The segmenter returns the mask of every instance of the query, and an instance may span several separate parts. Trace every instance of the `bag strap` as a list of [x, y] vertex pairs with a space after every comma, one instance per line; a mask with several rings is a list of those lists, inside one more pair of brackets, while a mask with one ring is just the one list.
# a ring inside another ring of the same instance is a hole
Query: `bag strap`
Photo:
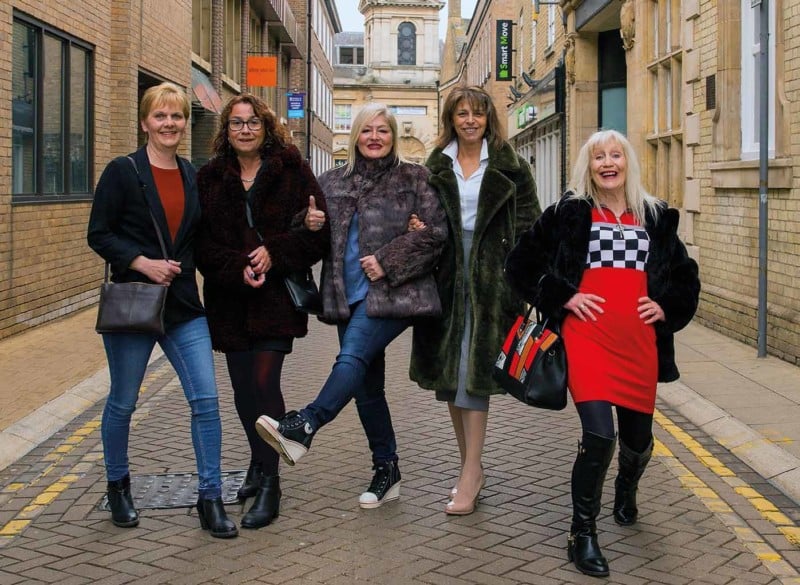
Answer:
[[249, 227], [254, 230], [259, 240], [259, 242], [263, 243], [264, 239], [262, 235], [256, 227], [255, 228], [251, 205], [251, 196], [252, 188], [244, 193], [244, 198], [246, 209], [246, 216], [247, 222]]
[[[162, 254], [164, 259], [168, 259], [168, 255], [163, 236], [146, 196], [146, 187], [141, 178], [135, 160], [130, 156], [125, 157], [130, 161], [136, 173], [143, 199], [150, 215], [153, 225], [157, 235]], [[104, 269], [104, 284], [109, 282], [110, 263], [106, 261]]]

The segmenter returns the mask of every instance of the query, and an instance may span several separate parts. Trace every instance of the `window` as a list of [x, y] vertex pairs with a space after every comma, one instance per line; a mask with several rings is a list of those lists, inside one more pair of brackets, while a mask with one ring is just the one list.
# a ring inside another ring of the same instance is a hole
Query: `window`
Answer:
[[206, 63], [210, 63], [211, 59], [211, 0], [193, 0], [192, 7], [193, 12], [192, 29], [192, 51]]
[[[742, 159], [758, 159], [760, 148], [760, 112], [761, 108], [760, 49], [760, 6], [752, 7], [750, 0], [742, 0], [741, 5], [742, 14], [741, 47], [742, 66], [741, 71], [741, 101]], [[769, 12], [768, 83], [769, 101], [768, 124], [769, 128], [768, 145], [769, 157], [775, 157], [775, 129], [776, 125], [775, 108], [776, 83], [775, 70], [775, 35], [775, 14], [774, 3], [771, 3]]]
[[552, 48], [555, 42], [556, 32], [556, 6], [552, 5], [548, 5], [547, 26], [547, 42], [546, 46], [549, 48]]
[[12, 73], [12, 193], [16, 201], [42, 200], [42, 196], [87, 196], [90, 191], [90, 178], [92, 155], [91, 124], [92, 119], [91, 98], [93, 74], [91, 47], [36, 22], [16, 17], [13, 26]]
[[534, 13], [534, 17], [531, 24], [531, 69], [534, 69], [536, 65], [537, 39], [538, 25], [538, 14]]
[[681, 4], [680, 0], [651, 0], [648, 6], [653, 27], [652, 36], [648, 44], [649, 55], [647, 66], [652, 105], [647, 136], [648, 140], [647, 163], [653, 170], [653, 175], [647, 178], [647, 185], [651, 192], [657, 193], [675, 207], [682, 207], [684, 172], [684, 158], [681, 104], [682, 74], [682, 56], [679, 21]]
[[339, 47], [339, 65], [364, 65], [364, 47]]
[[224, 8], [224, 65], [223, 72], [228, 78], [236, 83], [241, 79], [240, 75], [241, 63], [241, 2], [238, 0], [226, 0]]
[[348, 132], [351, 130], [352, 116], [352, 105], [348, 104], [335, 104], [334, 109], [334, 131], [341, 132]]
[[402, 22], [398, 28], [398, 65], [416, 65], [416, 28], [411, 22]]
[[427, 106], [399, 106], [395, 105], [393, 106], [389, 106], [389, 110], [395, 115], [414, 116], [427, 116]]

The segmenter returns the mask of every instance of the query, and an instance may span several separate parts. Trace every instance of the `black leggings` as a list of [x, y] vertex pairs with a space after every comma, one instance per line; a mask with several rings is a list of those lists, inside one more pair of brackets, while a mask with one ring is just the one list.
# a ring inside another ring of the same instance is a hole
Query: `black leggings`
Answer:
[[[653, 415], [640, 412], [619, 406], [615, 406], [617, 414], [619, 435], [619, 440], [632, 450], [638, 453], [644, 452], [652, 439], [652, 427]], [[615, 437], [612, 404], [606, 401], [588, 401], [575, 404], [582, 423], [582, 429], [584, 433], [589, 432], [607, 438]]]
[[257, 418], [264, 413], [273, 418], [277, 418], [285, 414], [285, 405], [280, 386], [281, 374], [285, 353], [276, 351], [242, 351], [226, 353], [227, 366], [233, 389], [235, 406], [249, 443], [251, 452], [251, 462], [260, 462], [266, 475], [277, 475], [279, 458], [278, 453], [259, 437], [255, 425]]

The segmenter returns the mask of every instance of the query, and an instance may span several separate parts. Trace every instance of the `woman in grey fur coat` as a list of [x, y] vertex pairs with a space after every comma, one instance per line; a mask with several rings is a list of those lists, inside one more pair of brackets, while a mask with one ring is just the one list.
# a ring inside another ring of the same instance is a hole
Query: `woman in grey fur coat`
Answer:
[[[278, 420], [263, 415], [257, 422], [258, 433], [292, 466], [305, 454], [316, 432], [334, 419], [353, 397], [372, 452], [374, 476], [369, 488], [360, 496], [361, 508], [375, 508], [400, 496], [400, 476], [394, 431], [384, 391], [385, 373], [384, 351], [388, 344], [405, 330], [414, 318], [438, 316], [442, 311], [432, 272], [447, 236], [445, 215], [435, 191], [428, 182], [428, 172], [423, 166], [403, 161], [399, 157], [396, 119], [383, 104], [372, 104], [362, 109], [355, 118], [350, 136], [348, 164], [324, 173], [319, 181], [327, 203], [328, 217], [312, 206], [308, 213], [312, 227], [316, 218], [318, 230], [326, 220], [331, 230], [330, 254], [323, 264], [321, 287], [324, 304], [323, 321], [337, 325], [341, 349], [329, 376], [317, 397], [302, 410], [289, 412]], [[420, 229], [408, 230], [412, 215], [424, 218], [425, 225]]]

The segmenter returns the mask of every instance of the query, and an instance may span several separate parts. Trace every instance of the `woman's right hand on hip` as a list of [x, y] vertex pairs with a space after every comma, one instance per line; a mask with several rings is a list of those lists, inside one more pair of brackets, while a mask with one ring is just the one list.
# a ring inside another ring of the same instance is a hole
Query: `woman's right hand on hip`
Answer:
[[564, 308], [575, 314], [580, 320], [585, 321], [589, 318], [593, 321], [597, 320], [594, 312], [601, 314], [604, 312], [600, 304], [605, 302], [604, 298], [597, 295], [578, 292], [570, 298], [568, 302], [564, 304]]

